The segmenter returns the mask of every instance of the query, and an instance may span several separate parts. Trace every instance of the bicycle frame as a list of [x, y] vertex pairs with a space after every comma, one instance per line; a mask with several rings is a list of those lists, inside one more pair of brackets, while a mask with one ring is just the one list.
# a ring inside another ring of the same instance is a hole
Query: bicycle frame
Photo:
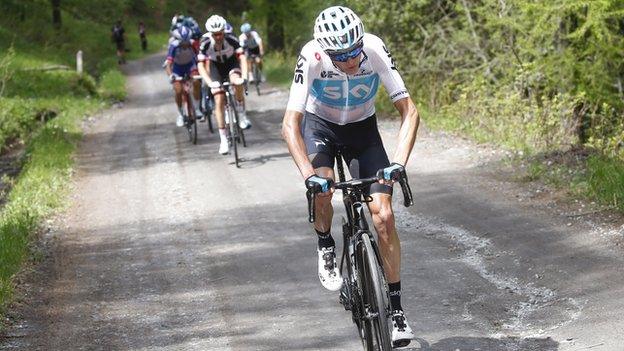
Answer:
[[[229, 132], [229, 140], [234, 152], [235, 166], [240, 168], [240, 160], [238, 154], [238, 148], [237, 143], [242, 143], [243, 147], [247, 146], [243, 130], [239, 127], [237, 114], [235, 104], [235, 99], [231, 91], [232, 84], [224, 81], [223, 86], [225, 93], [224, 116], [228, 116]], [[247, 87], [244, 85], [245, 94], [247, 94]]]
[[[367, 197], [360, 191], [356, 191], [352, 189], [343, 189], [343, 202], [346, 212], [347, 220], [343, 220], [343, 250], [340, 261], [340, 271], [344, 272], [346, 266], [348, 289], [351, 296], [350, 307], [353, 308], [353, 294], [355, 289], [361, 287], [352, 286], [356, 273], [355, 253], [360, 249], [362, 235], [366, 233], [370, 237], [378, 262], [382, 262], [378, 247], [367, 222], [364, 210], [364, 203], [369, 202], [371, 197]], [[337, 152], [336, 159], [339, 183], [345, 181], [344, 169], [341, 154]], [[360, 321], [367, 318], [362, 311], [354, 311], [353, 318], [355, 323], [359, 325]], [[389, 313], [389, 306], [386, 306], [386, 313]], [[381, 270], [384, 275], [383, 266], [380, 266]]]

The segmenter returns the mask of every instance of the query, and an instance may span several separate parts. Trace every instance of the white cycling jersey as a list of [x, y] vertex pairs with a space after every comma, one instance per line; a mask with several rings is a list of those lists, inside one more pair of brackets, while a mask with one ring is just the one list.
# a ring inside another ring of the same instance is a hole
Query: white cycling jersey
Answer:
[[389, 52], [381, 39], [374, 35], [366, 33], [363, 38], [363, 45], [362, 57], [358, 73], [352, 75], [348, 75], [338, 69], [333, 63], [329, 57], [319, 46], [315, 40], [308, 42], [301, 51], [296, 64], [294, 77], [291, 87], [287, 109], [303, 113], [307, 111], [335, 124], [343, 125], [363, 120], [375, 114], [375, 98], [380, 79], [393, 102], [410, 96]]
[[199, 48], [198, 61], [203, 62], [209, 60], [218, 63], [222, 63], [227, 61], [236, 55], [242, 54], [243, 50], [240, 46], [238, 41], [234, 35], [229, 34], [225, 34], [223, 41], [219, 45], [209, 32], [202, 36]]
[[262, 42], [261, 38], [260, 37], [256, 31], [251, 31], [248, 35], [244, 33], [242, 33], [239, 37], [239, 42], [241, 47], [248, 49], [254, 49], [258, 47]]

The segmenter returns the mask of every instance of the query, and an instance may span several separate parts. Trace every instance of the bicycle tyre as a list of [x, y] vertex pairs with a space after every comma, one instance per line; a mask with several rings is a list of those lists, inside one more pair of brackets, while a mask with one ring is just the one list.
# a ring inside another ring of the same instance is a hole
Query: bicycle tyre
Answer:
[[259, 96], [261, 95], [260, 88], [261, 77], [259, 68], [257, 63], [254, 63], [254, 71], [255, 85], [258, 97]]
[[202, 83], [202, 90], [201, 88], [202, 95], [200, 107], [202, 107], [202, 112], [205, 119], [207, 123], [210, 133], [214, 133], [212, 121], [212, 112], [213, 114], [212, 102], [209, 96], [209, 87]]
[[388, 301], [387, 289], [384, 288], [385, 280], [381, 267], [368, 234], [363, 234], [361, 238], [361, 267], [359, 267], [361, 283], [363, 288], [362, 301], [363, 306], [369, 306], [371, 313], [377, 313], [377, 316], [370, 319], [365, 320], [362, 327], [363, 341], [365, 349], [371, 351], [392, 351], [392, 344], [387, 311]]
[[238, 169], [240, 167], [239, 162], [238, 154], [238, 150], [237, 146], [239, 137], [238, 132], [240, 130], [238, 126], [238, 116], [233, 104], [233, 100], [230, 94], [230, 98], [228, 102], [228, 108], [230, 116], [229, 121], [229, 128], [230, 132], [231, 144], [233, 151], [235, 165]]
[[214, 130], [212, 122], [212, 109], [210, 108], [208, 108], [205, 113], [205, 117], [210, 133], [214, 133]]
[[197, 126], [195, 112], [194, 108], [190, 99], [187, 99], [187, 111], [188, 117], [187, 124], [187, 128], [189, 135], [189, 140], [194, 144], [198, 143], [197, 142]]
[[245, 139], [244, 130], [238, 126], [239, 133], [240, 137], [240, 140], [238, 141], [242, 142], [243, 147], [247, 147], [246, 141]]

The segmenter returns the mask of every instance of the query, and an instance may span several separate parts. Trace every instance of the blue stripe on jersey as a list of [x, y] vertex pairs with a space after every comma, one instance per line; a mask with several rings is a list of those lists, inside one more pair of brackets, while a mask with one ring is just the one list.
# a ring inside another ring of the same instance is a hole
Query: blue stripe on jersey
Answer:
[[[315, 79], [312, 84], [310, 93], [321, 102], [332, 107], [349, 107], [362, 105], [371, 99], [375, 97], [379, 84], [379, 75], [376, 73], [368, 76], [343, 80], [333, 80]], [[344, 90], [347, 81], [348, 83], [347, 93]]]

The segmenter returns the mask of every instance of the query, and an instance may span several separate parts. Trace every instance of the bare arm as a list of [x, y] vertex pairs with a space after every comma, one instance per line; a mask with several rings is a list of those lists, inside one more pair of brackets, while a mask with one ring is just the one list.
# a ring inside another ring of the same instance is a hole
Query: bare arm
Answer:
[[168, 78], [169, 77], [172, 75], [172, 63], [168, 61], [167, 62], [165, 66], [165, 70]]
[[416, 108], [410, 96], [399, 100], [394, 103], [395, 107], [401, 115], [401, 126], [399, 131], [397, 148], [392, 161], [405, 166], [409, 159], [409, 157], [415, 142], [420, 120], [420, 117]]
[[297, 111], [287, 110], [284, 116], [282, 130], [282, 135], [287, 144], [292, 157], [304, 179], [306, 179], [310, 176], [316, 174], [313, 167], [307, 156], [307, 152], [303, 138], [301, 134], [301, 123], [303, 119], [303, 114]]
[[210, 78], [210, 65], [208, 60], [204, 61], [202, 61], [198, 62], [198, 69], [199, 73], [206, 84], [210, 84], [212, 80]]
[[241, 53], [238, 57], [240, 64], [242, 73], [242, 77], [247, 77], [248, 75], [247, 59], [246, 55], [242, 54]]

